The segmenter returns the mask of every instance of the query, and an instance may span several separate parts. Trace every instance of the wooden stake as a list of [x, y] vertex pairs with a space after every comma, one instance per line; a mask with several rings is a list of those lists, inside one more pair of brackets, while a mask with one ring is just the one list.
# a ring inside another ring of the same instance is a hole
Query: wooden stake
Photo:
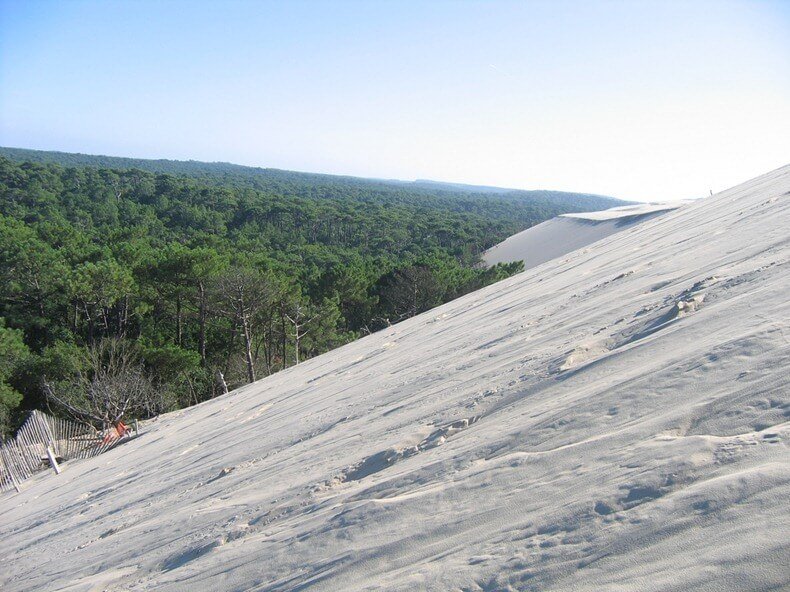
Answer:
[[49, 459], [50, 464], [56, 474], [60, 474], [61, 470], [56, 460], [53, 452], [52, 447], [47, 447], [47, 455]]

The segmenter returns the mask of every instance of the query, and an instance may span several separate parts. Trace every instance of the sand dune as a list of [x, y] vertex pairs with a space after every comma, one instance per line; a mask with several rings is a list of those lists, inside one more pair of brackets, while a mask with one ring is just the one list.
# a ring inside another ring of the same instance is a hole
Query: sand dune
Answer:
[[514, 235], [483, 253], [483, 259], [487, 265], [520, 261], [524, 261], [526, 270], [591, 244], [608, 236], [627, 229], [647, 220], [681, 207], [683, 202], [659, 204], [640, 204], [613, 208], [597, 212], [576, 213], [562, 215], [532, 227]]
[[151, 421], [141, 437], [95, 459], [65, 464], [62, 475], [40, 474], [19, 493], [0, 498], [0, 588], [5, 591], [87, 590], [554, 590], [561, 591], [776, 590], [790, 586], [790, 377], [790, 165], [712, 197], [669, 212], [531, 270], [212, 401]]

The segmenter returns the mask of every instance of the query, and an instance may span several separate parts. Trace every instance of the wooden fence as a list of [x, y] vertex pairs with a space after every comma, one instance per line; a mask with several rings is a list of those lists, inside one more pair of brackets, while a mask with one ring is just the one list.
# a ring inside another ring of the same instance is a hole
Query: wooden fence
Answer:
[[0, 492], [12, 490], [19, 491], [21, 483], [40, 471], [49, 469], [60, 473], [59, 463], [67, 460], [87, 458], [103, 453], [113, 447], [126, 437], [111, 429], [104, 433], [84, 424], [69, 420], [56, 418], [35, 409], [13, 437], [0, 442]]

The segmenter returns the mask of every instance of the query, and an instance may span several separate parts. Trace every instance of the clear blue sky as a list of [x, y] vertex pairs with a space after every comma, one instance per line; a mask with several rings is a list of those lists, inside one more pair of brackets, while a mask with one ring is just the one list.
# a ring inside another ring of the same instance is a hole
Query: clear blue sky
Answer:
[[404, 179], [424, 178], [525, 188], [547, 188], [594, 192], [641, 200], [698, 197], [790, 162], [790, 2], [729, 1], [489, 2], [346, 2], [0, 1], [0, 145], [138, 157], [214, 160], [288, 169]]

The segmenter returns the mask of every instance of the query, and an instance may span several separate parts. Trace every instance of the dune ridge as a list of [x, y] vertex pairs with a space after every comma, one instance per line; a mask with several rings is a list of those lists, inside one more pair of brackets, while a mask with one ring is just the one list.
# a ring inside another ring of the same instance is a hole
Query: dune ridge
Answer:
[[641, 204], [618, 207], [594, 212], [582, 212], [561, 215], [534, 226], [512, 236], [484, 252], [482, 257], [487, 266], [523, 260], [526, 270], [589, 245], [610, 235], [623, 231], [640, 223], [676, 209], [689, 202], [674, 202], [672, 203]]

